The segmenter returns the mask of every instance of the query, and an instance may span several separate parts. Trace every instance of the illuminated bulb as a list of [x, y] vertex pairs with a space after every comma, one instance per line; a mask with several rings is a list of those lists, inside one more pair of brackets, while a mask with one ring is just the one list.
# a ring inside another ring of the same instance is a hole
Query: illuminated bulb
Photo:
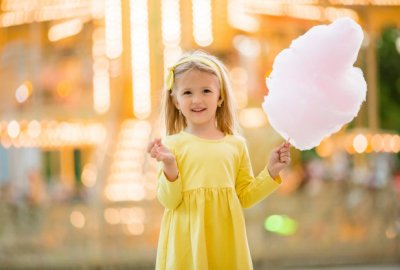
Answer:
[[15, 95], [17, 102], [21, 103], [25, 102], [28, 98], [30, 94], [30, 91], [27, 85], [25, 84], [23, 84], [17, 88]]
[[366, 138], [363, 134], [359, 134], [354, 138], [353, 142], [353, 146], [354, 148], [357, 153], [362, 153], [366, 150], [368, 143]]
[[143, 208], [139, 207], [132, 207], [131, 209], [133, 214], [136, 218], [137, 220], [144, 221], [146, 215], [145, 214], [145, 210]]
[[14, 120], [12, 121], [8, 124], [7, 130], [9, 137], [14, 138], [15, 138], [19, 135], [20, 131], [20, 126], [18, 122]]
[[77, 228], [83, 228], [85, 224], [85, 216], [79, 211], [76, 210], [72, 212], [70, 216], [70, 221], [73, 226]]
[[105, 72], [105, 74], [100, 74], [102, 73], [95, 72], [93, 79], [93, 97], [94, 107], [95, 111], [99, 114], [102, 114], [107, 113], [110, 107], [110, 81], [109, 74]]
[[90, 10], [91, 14], [94, 19], [103, 19], [105, 15], [105, 8], [104, 1], [90, 1]]
[[130, 29], [131, 51], [132, 90], [133, 106], [133, 114], [139, 119], [144, 119], [150, 116], [151, 112], [151, 97], [150, 93], [151, 89], [150, 66], [149, 30], [148, 19], [148, 0], [130, 0], [130, 21], [131, 25]]
[[258, 108], [247, 108], [240, 111], [239, 118], [240, 123], [243, 127], [250, 128], [255, 128], [265, 126], [267, 123], [267, 119], [262, 109]]
[[104, 57], [99, 57], [95, 59], [93, 65], [93, 71], [96, 73], [107, 73], [109, 68], [109, 61]]
[[250, 58], [256, 57], [260, 54], [261, 50], [261, 47], [258, 41], [252, 38], [243, 35], [239, 35], [234, 37], [233, 42], [234, 47], [243, 55]]
[[93, 32], [92, 36], [93, 44], [92, 50], [93, 60], [93, 106], [96, 113], [100, 114], [104, 114], [109, 110], [110, 106], [110, 88], [109, 61], [105, 56], [106, 52], [105, 37], [105, 29], [102, 27], [97, 27]]
[[107, 198], [111, 201], [140, 201], [144, 199], [145, 195], [145, 191], [143, 186], [137, 183], [117, 183], [123, 181], [127, 179], [134, 179], [135, 175], [129, 175], [125, 173], [119, 176], [114, 173], [113, 178], [114, 176], [114, 181], [118, 182], [114, 184], [109, 184], [106, 188], [105, 193]]
[[87, 129], [89, 129], [87, 133], [89, 136], [89, 140], [93, 142], [95, 142], [99, 144], [104, 143], [104, 142], [106, 138], [107, 134], [105, 127], [101, 124], [93, 124]]
[[131, 218], [131, 210], [128, 208], [121, 208], [120, 211], [120, 215], [122, 223], [127, 224], [128, 224]]
[[110, 59], [114, 59], [119, 57], [122, 53], [122, 23], [121, 4], [121, 0], [106, 0], [105, 7], [105, 25], [106, 47], [106, 54]]
[[394, 153], [398, 153], [400, 150], [400, 136], [398, 135], [394, 135], [391, 140], [390, 145], [391, 145], [391, 149]]
[[181, 38], [181, 32], [180, 9], [179, 0], [162, 0], [161, 3], [161, 14], [162, 38], [164, 46], [164, 73], [167, 74], [168, 68], [174, 64], [178, 60], [182, 54], [182, 50], [180, 46]]
[[378, 134], [374, 134], [376, 135], [372, 136], [371, 142], [372, 148], [375, 152], [379, 152], [383, 150], [383, 139], [381, 135]]
[[359, 18], [358, 13], [351, 9], [343, 8], [326, 7], [324, 10], [325, 18], [332, 22], [339, 18], [344, 17], [349, 17], [356, 21], [359, 21]]
[[127, 227], [129, 233], [133, 235], [139, 235], [143, 234], [144, 230], [144, 225], [141, 223], [135, 223], [131, 224], [128, 224]]
[[211, 0], [192, 0], [193, 6], [192, 5], [193, 18], [193, 33], [195, 41], [197, 44], [203, 47], [209, 46], [213, 42], [212, 29], [212, 17], [211, 4]]
[[163, 40], [164, 46], [171, 48], [179, 48], [179, 44], [181, 40], [181, 30], [180, 13], [180, 9], [179, 0], [161, 0], [162, 7], [161, 5], [162, 13], [162, 30]]
[[97, 174], [97, 169], [95, 165], [90, 163], [84, 166], [82, 173], [82, 183], [87, 187], [91, 187], [95, 185]]
[[53, 42], [56, 41], [78, 34], [82, 30], [83, 26], [83, 23], [81, 19], [73, 19], [68, 21], [54, 25], [49, 29], [48, 36], [49, 40]]
[[229, 24], [233, 27], [247, 32], [251, 32], [253, 33], [258, 31], [260, 26], [260, 25], [257, 19], [247, 12], [246, 11], [244, 5], [243, 7], [243, 2], [241, 2], [237, 0], [229, 0], [228, 5], [228, 18]]
[[248, 81], [248, 74], [246, 70], [244, 68], [240, 67], [235, 67], [231, 69], [230, 74], [231, 79], [233, 83], [238, 84], [246, 84]]
[[120, 213], [117, 209], [113, 208], [106, 208], [104, 212], [104, 217], [106, 221], [107, 222], [114, 225], [120, 223], [121, 220]]
[[28, 125], [28, 130], [27, 128], [28, 135], [34, 138], [36, 138], [40, 135], [41, 131], [41, 127], [40, 123], [36, 120], [32, 120]]
[[391, 142], [392, 138], [393, 137], [389, 134], [385, 134], [383, 137], [383, 148], [384, 152], [391, 152], [392, 150]]
[[140, 132], [143, 136], [144, 137], [148, 138], [148, 136], [151, 131], [151, 123], [149, 121], [143, 120], [138, 120], [136, 124], [136, 131]]

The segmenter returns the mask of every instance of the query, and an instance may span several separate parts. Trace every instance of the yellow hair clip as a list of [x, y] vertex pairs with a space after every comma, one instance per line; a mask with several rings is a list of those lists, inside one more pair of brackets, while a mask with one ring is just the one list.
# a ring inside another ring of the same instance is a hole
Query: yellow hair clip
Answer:
[[223, 87], [223, 83], [220, 69], [216, 63], [211, 60], [204, 57], [194, 56], [189, 56], [177, 63], [173, 66], [169, 68], [168, 73], [166, 79], [166, 87], [167, 91], [171, 91], [173, 87], [174, 83], [174, 71], [176, 67], [184, 63], [190, 62], [193, 61], [197, 61], [202, 63], [212, 68], [216, 73], [220, 83], [221, 95], [221, 100], [223, 100], [223, 91], [224, 91]]

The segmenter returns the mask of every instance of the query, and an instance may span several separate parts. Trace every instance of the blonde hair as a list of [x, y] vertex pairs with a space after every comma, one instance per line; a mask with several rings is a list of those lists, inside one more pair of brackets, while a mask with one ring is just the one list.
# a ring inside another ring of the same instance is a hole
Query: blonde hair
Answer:
[[[202, 51], [196, 51], [185, 54], [171, 69], [173, 70], [174, 82], [180, 76], [193, 69], [209, 73], [221, 78], [220, 85], [223, 89], [221, 92], [221, 98], [223, 102], [220, 107], [217, 108], [216, 117], [217, 127], [225, 134], [240, 134], [240, 130], [237, 117], [235, 101], [233, 95], [233, 91], [227, 70], [223, 63], [216, 57]], [[187, 125], [184, 117], [175, 106], [173, 99], [176, 92], [176, 86], [175, 82], [172, 86], [171, 90], [165, 89], [163, 90], [162, 97], [161, 118], [165, 125], [167, 135], [172, 135], [178, 133], [184, 129]], [[203, 58], [216, 64], [219, 69], [219, 71], [199, 60], [199, 58]]]

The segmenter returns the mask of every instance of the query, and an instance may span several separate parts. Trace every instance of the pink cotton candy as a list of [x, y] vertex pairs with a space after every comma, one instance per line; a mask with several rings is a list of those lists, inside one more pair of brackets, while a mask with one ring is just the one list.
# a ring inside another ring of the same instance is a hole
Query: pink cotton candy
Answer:
[[358, 54], [363, 38], [363, 32], [360, 26], [349, 18], [340, 18], [331, 24], [315, 26], [303, 35], [293, 41], [288, 49], [283, 50], [275, 59], [272, 72], [266, 80], [269, 93], [262, 105], [272, 126], [286, 141], [289, 137], [292, 145], [301, 150], [310, 149], [318, 145], [323, 139], [340, 130], [343, 125], [351, 121], [357, 114], [366, 96], [367, 86], [361, 70], [353, 66]]

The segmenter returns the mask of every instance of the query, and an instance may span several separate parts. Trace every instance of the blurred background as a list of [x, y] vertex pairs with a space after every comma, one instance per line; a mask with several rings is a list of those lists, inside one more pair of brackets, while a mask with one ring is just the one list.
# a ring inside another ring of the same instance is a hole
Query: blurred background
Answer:
[[310, 151], [292, 150], [293, 163], [284, 173], [285, 181], [281, 188], [265, 201], [245, 211], [249, 241], [255, 269], [337, 269], [400, 269], [400, 1], [392, 0], [143, 0], [0, 0], [0, 269], [153, 269], [161, 218], [163, 209], [156, 199], [156, 163], [146, 155], [145, 150], [148, 140], [163, 133], [159, 123], [159, 107], [166, 69], [186, 50], [203, 49], [221, 58], [229, 68], [239, 106], [240, 121], [247, 139], [255, 174], [265, 166], [269, 152], [283, 140], [271, 127], [260, 106], [267, 92], [265, 79], [271, 71], [275, 56], [314, 25], [327, 24], [342, 16], [351, 17], [363, 27], [365, 36], [356, 65], [362, 69], [368, 85], [367, 99], [354, 121]]

